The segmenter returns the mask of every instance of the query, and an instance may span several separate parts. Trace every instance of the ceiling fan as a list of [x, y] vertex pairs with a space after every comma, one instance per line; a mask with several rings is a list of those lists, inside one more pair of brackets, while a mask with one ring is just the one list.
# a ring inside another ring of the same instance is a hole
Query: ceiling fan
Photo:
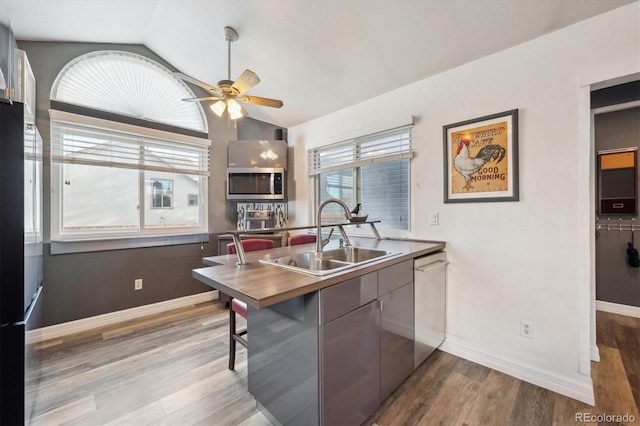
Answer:
[[199, 98], [187, 98], [181, 100], [194, 102], [203, 101], [217, 101], [209, 107], [217, 116], [221, 117], [226, 109], [230, 119], [235, 120], [247, 115], [246, 109], [237, 101], [263, 106], [278, 108], [283, 107], [283, 102], [279, 100], [246, 95], [244, 93], [259, 83], [261, 79], [252, 71], [247, 69], [234, 81], [230, 80], [231, 43], [239, 39], [237, 32], [232, 27], [225, 27], [224, 32], [228, 45], [228, 79], [218, 81], [218, 87], [208, 84], [179, 72], [173, 73], [178, 77], [202, 88], [211, 94], [211, 96]]

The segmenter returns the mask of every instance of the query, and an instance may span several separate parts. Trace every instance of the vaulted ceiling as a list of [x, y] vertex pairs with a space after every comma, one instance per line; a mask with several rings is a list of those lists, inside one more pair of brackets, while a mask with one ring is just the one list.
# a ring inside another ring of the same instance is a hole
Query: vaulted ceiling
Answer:
[[18, 40], [70, 41], [144, 44], [184, 73], [214, 85], [227, 77], [227, 46], [222, 28], [229, 25], [238, 31], [239, 40], [232, 44], [231, 79], [235, 79], [246, 67], [258, 74], [262, 81], [247, 94], [284, 100], [284, 107], [277, 109], [246, 105], [250, 117], [286, 127], [290, 127], [325, 115], [501, 50], [505, 49], [637, 0], [281, 0], [0, 0], [0, 21], [10, 23]]

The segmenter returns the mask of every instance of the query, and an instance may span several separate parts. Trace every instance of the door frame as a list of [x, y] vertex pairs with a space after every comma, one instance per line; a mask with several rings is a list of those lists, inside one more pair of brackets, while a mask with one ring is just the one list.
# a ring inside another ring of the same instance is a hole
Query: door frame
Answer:
[[596, 218], [594, 206], [596, 202], [595, 153], [594, 123], [590, 97], [592, 91], [640, 79], [640, 63], [636, 60], [630, 60], [619, 63], [603, 65], [597, 68], [584, 71], [578, 77], [578, 148], [577, 152], [578, 168], [578, 199], [579, 205], [578, 224], [579, 234], [578, 267], [579, 345], [579, 373], [590, 376], [591, 368], [590, 361], [599, 361], [600, 357], [596, 341], [596, 329], [595, 318], [596, 314], [595, 283], [595, 234]]

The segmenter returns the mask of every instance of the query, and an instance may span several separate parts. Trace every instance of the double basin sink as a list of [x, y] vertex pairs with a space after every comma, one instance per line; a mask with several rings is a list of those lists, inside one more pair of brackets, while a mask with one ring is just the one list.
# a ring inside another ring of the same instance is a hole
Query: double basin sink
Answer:
[[369, 262], [394, 255], [399, 253], [388, 251], [350, 246], [346, 246], [321, 252], [308, 252], [285, 256], [272, 259], [261, 259], [260, 262], [296, 271], [316, 275], [325, 275], [334, 273]]

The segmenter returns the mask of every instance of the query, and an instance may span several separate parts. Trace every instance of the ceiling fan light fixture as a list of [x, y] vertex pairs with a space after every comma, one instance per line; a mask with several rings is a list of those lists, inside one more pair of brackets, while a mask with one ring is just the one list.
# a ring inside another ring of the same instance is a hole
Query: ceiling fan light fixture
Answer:
[[242, 106], [234, 99], [229, 99], [227, 102], [228, 113], [230, 118], [233, 120], [235, 120], [242, 117], [247, 114], [246, 113], [246, 112]]
[[231, 43], [238, 40], [238, 34], [232, 27], [225, 27], [224, 31], [228, 49], [227, 73], [228, 77], [226, 80], [220, 80], [217, 87], [208, 84], [201, 81], [178, 72], [175, 73], [176, 76], [186, 81], [202, 88], [208, 92], [212, 96], [182, 99], [185, 101], [217, 101], [209, 107], [218, 117], [222, 117], [227, 110], [229, 120], [236, 120], [242, 117], [249, 116], [244, 107], [236, 100], [236, 97], [243, 102], [263, 106], [275, 108], [279, 108], [283, 106], [283, 102], [279, 100], [259, 97], [255, 96], [245, 96], [244, 93], [259, 83], [260, 79], [253, 71], [246, 69], [235, 81], [231, 80], [230, 74], [231, 70]]
[[211, 110], [219, 117], [223, 117], [222, 116], [224, 112], [227, 107], [226, 103], [222, 100], [218, 100], [217, 102], [210, 106]]

